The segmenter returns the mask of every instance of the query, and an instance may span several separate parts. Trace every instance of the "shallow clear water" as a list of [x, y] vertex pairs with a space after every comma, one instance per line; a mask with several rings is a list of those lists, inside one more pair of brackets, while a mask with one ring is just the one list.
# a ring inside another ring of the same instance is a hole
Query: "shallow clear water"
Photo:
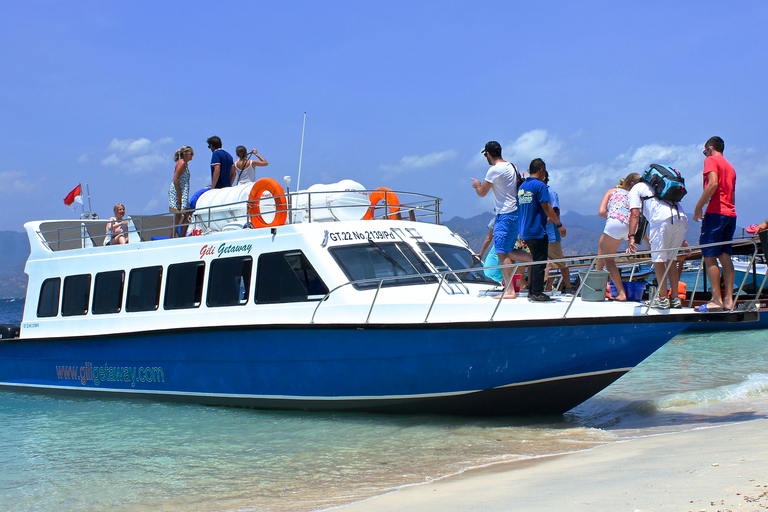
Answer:
[[[459, 417], [371, 415], [367, 414], [279, 412], [128, 401], [77, 399], [0, 392], [0, 510], [18, 511], [47, 510], [249, 510], [292, 511], [315, 510], [385, 492], [401, 485], [427, 481], [483, 464], [583, 449], [636, 436], [768, 416], [768, 331], [682, 334], [605, 391], [561, 417], [480, 419]], [[0, 300], [0, 322], [19, 321], [20, 305]]]

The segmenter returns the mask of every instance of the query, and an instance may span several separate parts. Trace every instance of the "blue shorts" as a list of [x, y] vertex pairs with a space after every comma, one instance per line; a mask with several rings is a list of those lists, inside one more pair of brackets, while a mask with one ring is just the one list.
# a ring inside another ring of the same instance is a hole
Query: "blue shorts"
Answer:
[[[714, 213], [708, 213], [703, 216], [699, 244], [704, 245], [714, 243], [732, 241], [735, 230], [737, 218]], [[702, 257], [717, 257], [724, 253], [731, 255], [731, 244], [702, 248]]]
[[497, 254], [511, 253], [514, 249], [515, 244], [518, 238], [519, 230], [518, 212], [516, 211], [510, 213], [497, 215], [494, 225], [493, 234], [495, 250]]

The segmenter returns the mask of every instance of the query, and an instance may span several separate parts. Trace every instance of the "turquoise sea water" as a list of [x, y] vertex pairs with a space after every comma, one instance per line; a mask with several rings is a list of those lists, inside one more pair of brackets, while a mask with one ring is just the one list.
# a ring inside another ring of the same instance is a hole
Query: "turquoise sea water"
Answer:
[[[561, 417], [480, 419], [476, 418], [328, 413], [279, 412], [143, 402], [67, 398], [0, 392], [0, 510], [17, 511], [57, 510], [188, 511], [239, 510], [306, 511], [323, 509], [388, 491], [402, 485], [427, 481], [481, 465], [583, 449], [632, 437], [768, 416], [768, 330], [681, 334], [610, 388]], [[0, 301], [0, 322], [20, 322], [21, 302]]]

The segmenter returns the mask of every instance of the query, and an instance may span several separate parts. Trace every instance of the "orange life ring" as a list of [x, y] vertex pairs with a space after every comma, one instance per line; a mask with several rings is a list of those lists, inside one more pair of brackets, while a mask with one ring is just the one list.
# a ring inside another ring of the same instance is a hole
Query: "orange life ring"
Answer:
[[375, 188], [375, 191], [370, 194], [370, 201], [371, 205], [362, 219], [369, 220], [373, 219], [375, 207], [377, 206], [380, 201], [385, 201], [389, 210], [390, 214], [389, 216], [390, 220], [396, 220], [399, 218], [396, 214], [400, 209], [399, 207], [400, 203], [397, 195], [388, 188], [384, 187]]
[[[251, 224], [256, 228], [280, 226], [285, 224], [287, 217], [287, 204], [284, 190], [278, 182], [274, 179], [265, 177], [258, 180], [253, 186], [249, 194], [248, 213]], [[266, 223], [261, 216], [260, 203], [262, 196], [265, 192], [269, 192], [273, 197], [276, 206], [275, 217], [272, 222]]]

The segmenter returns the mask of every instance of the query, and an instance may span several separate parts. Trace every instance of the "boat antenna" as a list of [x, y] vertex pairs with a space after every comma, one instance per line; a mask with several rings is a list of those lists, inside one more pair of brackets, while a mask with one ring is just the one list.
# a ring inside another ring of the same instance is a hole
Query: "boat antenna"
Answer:
[[298, 172], [295, 191], [300, 191], [300, 181], [301, 171], [303, 152], [304, 139], [306, 120], [306, 112], [304, 112], [302, 132], [301, 143]]

